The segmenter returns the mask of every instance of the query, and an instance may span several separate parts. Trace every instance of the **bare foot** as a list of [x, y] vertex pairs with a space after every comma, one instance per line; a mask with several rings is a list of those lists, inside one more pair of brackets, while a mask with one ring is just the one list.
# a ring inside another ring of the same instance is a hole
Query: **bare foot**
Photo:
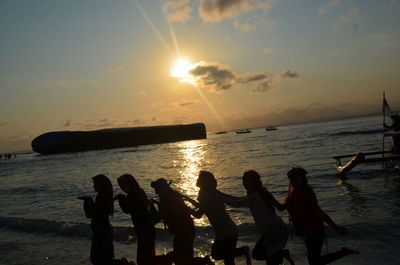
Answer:
[[288, 249], [284, 249], [283, 252], [284, 257], [290, 264], [291, 265], [295, 265], [295, 262], [291, 257], [290, 253]]
[[246, 265], [250, 265], [252, 264], [251, 259], [249, 246], [244, 246], [245, 251], [245, 255], [244, 253], [246, 260]]

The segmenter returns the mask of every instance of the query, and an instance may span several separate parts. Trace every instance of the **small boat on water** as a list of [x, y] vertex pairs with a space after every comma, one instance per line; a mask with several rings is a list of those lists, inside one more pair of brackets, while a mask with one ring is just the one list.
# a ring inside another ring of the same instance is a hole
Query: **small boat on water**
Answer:
[[268, 126], [270, 127], [266, 127], [267, 132], [268, 131], [272, 131], [277, 130], [277, 128], [272, 126]]
[[[366, 152], [360, 152], [356, 154], [342, 155], [333, 157], [337, 162], [336, 168], [340, 177], [344, 177], [344, 175], [350, 171], [359, 164], [367, 163], [380, 162], [385, 163], [383, 162], [395, 161], [400, 160], [400, 153], [395, 152], [391, 151], [383, 150], [382, 151]], [[400, 137], [400, 132], [388, 132], [383, 134], [383, 146], [385, 145], [384, 143], [385, 137]], [[341, 160], [343, 158], [351, 158], [346, 164], [342, 165]]]
[[241, 130], [235, 132], [238, 134], [250, 133], [253, 132], [248, 129], [244, 129], [246, 130]]

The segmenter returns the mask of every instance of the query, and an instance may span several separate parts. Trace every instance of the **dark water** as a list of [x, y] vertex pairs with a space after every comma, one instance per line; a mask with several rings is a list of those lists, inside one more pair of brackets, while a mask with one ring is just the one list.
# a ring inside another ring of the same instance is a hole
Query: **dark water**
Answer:
[[[363, 151], [378, 151], [382, 149], [381, 116], [368, 117], [279, 127], [277, 131], [267, 131], [263, 128], [254, 129], [252, 133], [238, 135], [233, 132], [219, 135], [209, 134], [208, 139], [168, 144], [69, 154], [42, 156], [31, 153], [19, 154], [15, 160], [0, 160], [0, 264], [89, 264], [90, 232], [89, 221], [84, 216], [81, 202], [75, 198], [82, 195], [93, 195], [91, 177], [100, 173], [108, 175], [113, 181], [115, 192], [120, 192], [115, 179], [123, 173], [132, 173], [150, 197], [156, 196], [150, 186], [151, 181], [161, 177], [172, 180], [173, 187], [196, 199], [198, 189], [195, 184], [199, 169], [213, 171], [218, 180], [219, 190], [236, 195], [245, 195], [241, 182], [241, 176], [245, 170], [254, 169], [261, 173], [264, 183], [281, 202], [285, 198], [287, 189], [286, 172], [293, 166], [303, 166], [309, 173], [309, 181], [317, 194], [321, 206], [337, 223], [350, 229], [351, 233], [346, 236], [338, 236], [328, 227], [328, 244], [324, 251], [333, 251], [344, 245], [357, 249], [363, 254], [346, 258], [334, 264], [400, 264], [400, 259], [397, 254], [400, 235], [400, 173], [394, 169], [384, 169], [380, 163], [357, 166], [345, 182], [339, 182], [335, 174], [335, 162], [332, 156]], [[136, 244], [127, 244], [127, 236], [133, 233], [129, 217], [125, 215], [117, 208], [112, 222], [115, 228], [115, 247], [117, 256], [135, 257]], [[239, 244], [254, 245], [256, 234], [250, 213], [245, 209], [229, 209], [230, 214], [239, 226]], [[197, 220], [196, 254], [202, 255], [209, 254], [213, 233], [205, 218]], [[303, 244], [300, 238], [294, 237], [289, 240], [288, 246], [299, 264], [306, 264]], [[160, 224], [157, 228], [157, 252], [163, 252], [171, 248], [171, 237]], [[282, 218], [287, 222], [287, 213], [281, 213]]]

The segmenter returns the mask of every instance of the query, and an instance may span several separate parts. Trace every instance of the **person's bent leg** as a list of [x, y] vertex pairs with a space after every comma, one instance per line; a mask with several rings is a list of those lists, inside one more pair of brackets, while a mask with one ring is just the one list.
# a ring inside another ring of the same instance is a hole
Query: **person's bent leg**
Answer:
[[323, 232], [321, 234], [313, 236], [305, 236], [305, 242], [307, 250], [307, 256], [309, 265], [321, 265], [320, 261], [321, 255], [321, 251], [325, 236]]
[[342, 258], [348, 255], [353, 254], [359, 254], [359, 252], [354, 250], [343, 247], [340, 251], [339, 251], [321, 256], [320, 260], [320, 264], [323, 265], [328, 264], [334, 261]]

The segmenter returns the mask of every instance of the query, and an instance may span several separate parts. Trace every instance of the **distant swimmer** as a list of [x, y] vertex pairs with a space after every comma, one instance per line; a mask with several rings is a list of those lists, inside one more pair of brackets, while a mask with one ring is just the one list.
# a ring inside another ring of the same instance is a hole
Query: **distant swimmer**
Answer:
[[84, 201], [84, 210], [87, 218], [91, 219], [92, 240], [90, 254], [90, 260], [93, 265], [106, 265], [111, 264], [113, 257], [114, 259], [113, 234], [113, 229], [109, 221], [109, 216], [113, 216], [114, 208], [113, 188], [111, 182], [108, 177], [102, 174], [99, 174], [92, 178], [94, 191], [98, 193], [94, 201], [91, 197], [85, 195], [77, 198]]
[[295, 230], [296, 234], [303, 237], [306, 245], [308, 261], [309, 265], [321, 265], [328, 264], [345, 256], [352, 254], [358, 254], [358, 251], [342, 247], [339, 251], [321, 256], [321, 251], [325, 238], [325, 228], [324, 223], [326, 223], [340, 234], [343, 235], [347, 233], [347, 229], [339, 226], [321, 209], [318, 203], [317, 198], [313, 190], [308, 184], [306, 174], [308, 173], [302, 168], [292, 168], [287, 174], [289, 181], [289, 189], [286, 201], [280, 210], [287, 209]]

